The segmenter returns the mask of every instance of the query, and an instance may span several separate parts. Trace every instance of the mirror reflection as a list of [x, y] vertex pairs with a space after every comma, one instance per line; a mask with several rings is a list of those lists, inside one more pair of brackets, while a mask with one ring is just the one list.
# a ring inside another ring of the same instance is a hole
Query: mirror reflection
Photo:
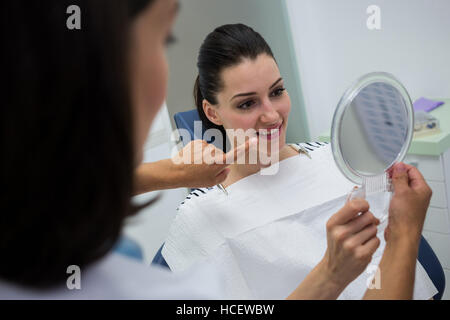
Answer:
[[344, 159], [352, 169], [365, 176], [371, 176], [380, 174], [390, 167], [397, 158], [406, 142], [407, 136], [407, 126], [408, 120], [406, 110], [406, 104], [400, 92], [393, 86], [384, 82], [375, 82], [366, 86], [358, 93], [344, 112], [340, 126], [339, 142]]

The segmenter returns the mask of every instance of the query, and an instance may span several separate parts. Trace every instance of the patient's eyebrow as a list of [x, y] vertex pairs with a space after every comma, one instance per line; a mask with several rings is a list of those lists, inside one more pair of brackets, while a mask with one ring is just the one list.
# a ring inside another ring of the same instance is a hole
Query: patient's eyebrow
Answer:
[[[233, 96], [230, 100], [230, 101], [234, 99], [235, 98], [245, 96], [250, 96], [256, 94], [256, 92], [249, 92], [247, 93], [240, 93]], [[271, 89], [279, 83], [282, 79], [282, 77], [281, 77], [275, 81], [269, 88], [270, 89]]]
[[279, 83], [282, 79], [281, 77], [273, 83], [270, 87], [269, 89], [271, 89]]

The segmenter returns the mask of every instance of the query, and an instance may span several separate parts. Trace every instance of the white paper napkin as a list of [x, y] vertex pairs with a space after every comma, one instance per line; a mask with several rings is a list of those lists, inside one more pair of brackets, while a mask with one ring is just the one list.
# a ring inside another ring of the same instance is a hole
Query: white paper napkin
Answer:
[[[256, 174], [241, 180], [227, 188], [228, 197], [216, 188], [197, 198], [195, 196], [181, 207], [167, 238], [162, 253], [171, 269], [175, 272], [183, 271], [207, 259], [222, 270], [227, 279], [226, 297], [232, 299], [281, 299], [287, 297], [321, 259], [326, 251], [326, 221], [344, 205], [347, 195], [354, 185], [342, 175], [336, 166], [329, 145], [312, 152], [312, 160], [302, 154], [280, 162], [278, 174], [271, 176]], [[429, 293], [435, 289], [419, 264], [417, 268], [416, 287], [417, 298], [430, 298], [434, 293]], [[358, 280], [351, 284], [340, 298], [359, 299], [364, 295], [367, 280], [374, 274], [362, 274]], [[367, 199], [375, 216], [381, 216], [387, 208], [386, 193], [370, 194]], [[374, 256], [372, 265], [377, 266], [384, 246], [383, 242]], [[383, 229], [378, 236], [383, 241]]]

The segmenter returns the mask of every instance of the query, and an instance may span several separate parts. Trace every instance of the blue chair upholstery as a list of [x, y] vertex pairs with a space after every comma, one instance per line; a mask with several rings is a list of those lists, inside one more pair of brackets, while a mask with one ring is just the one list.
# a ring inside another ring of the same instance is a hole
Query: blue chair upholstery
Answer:
[[135, 241], [125, 236], [122, 236], [116, 245], [113, 249], [114, 252], [128, 257], [134, 259], [141, 261], [143, 260], [143, 255], [142, 250], [139, 244]]
[[[438, 292], [433, 298], [436, 300], [441, 300], [445, 287], [445, 276], [441, 265], [433, 250], [422, 235], [418, 255], [418, 260], [421, 264], [427, 273], [436, 288]], [[190, 111], [178, 113], [174, 116], [177, 128], [185, 128], [191, 133], [191, 137], [194, 137], [194, 121], [200, 119], [196, 110], [192, 110]], [[164, 244], [163, 244], [153, 259], [152, 264], [156, 264], [170, 269], [163, 257], [161, 253]]]
[[[189, 132], [191, 136], [191, 140], [199, 139], [203, 139], [201, 137], [195, 136], [194, 131], [194, 122], [197, 121], [201, 121], [198, 112], [194, 109], [195, 110], [190, 110], [185, 112], [181, 112], [174, 115], [174, 117], [175, 123], [178, 129], [185, 129]], [[183, 144], [185, 145], [190, 141], [183, 141]], [[203, 131], [202, 129], [202, 136], [203, 136], [204, 129]]]
[[216, 137], [212, 136], [205, 135], [206, 129], [205, 125], [201, 125], [201, 132], [195, 132], [195, 128], [194, 125], [195, 121], [202, 122], [196, 109], [187, 111], [178, 113], [174, 115], [174, 118], [177, 129], [184, 129], [188, 131], [190, 135], [190, 139], [188, 141], [184, 141], [183, 137], [181, 136], [184, 147], [192, 140], [201, 139], [207, 142], [212, 144], [221, 149], [223, 149], [223, 145], [224, 143], [228, 144], [228, 141], [216, 140]]
[[426, 271], [431, 280], [438, 291], [438, 292], [433, 298], [436, 300], [441, 300], [445, 287], [446, 282], [445, 279], [445, 275], [442, 267], [437, 257], [432, 249], [424, 237], [422, 235], [421, 240], [419, 247], [418, 259], [421, 264]]
[[170, 268], [162, 255], [162, 251], [164, 244], [159, 248], [159, 249], [156, 254], [152, 261], [153, 266], [154, 265], [158, 265], [162, 267], [166, 268], [170, 270]]

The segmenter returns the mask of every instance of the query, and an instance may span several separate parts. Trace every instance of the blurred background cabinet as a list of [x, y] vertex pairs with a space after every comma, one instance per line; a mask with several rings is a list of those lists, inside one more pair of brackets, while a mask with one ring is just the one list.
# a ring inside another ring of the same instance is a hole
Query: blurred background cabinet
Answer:
[[440, 121], [441, 133], [424, 137], [413, 139], [411, 146], [404, 162], [416, 166], [421, 172], [433, 191], [433, 193], [424, 226], [423, 235], [427, 240], [437, 255], [442, 265], [447, 281], [446, 291], [444, 293], [443, 299], [450, 299], [450, 289], [448, 284], [450, 280], [450, 175], [450, 99], [435, 99], [445, 101], [445, 104], [430, 112], [434, 116]]

